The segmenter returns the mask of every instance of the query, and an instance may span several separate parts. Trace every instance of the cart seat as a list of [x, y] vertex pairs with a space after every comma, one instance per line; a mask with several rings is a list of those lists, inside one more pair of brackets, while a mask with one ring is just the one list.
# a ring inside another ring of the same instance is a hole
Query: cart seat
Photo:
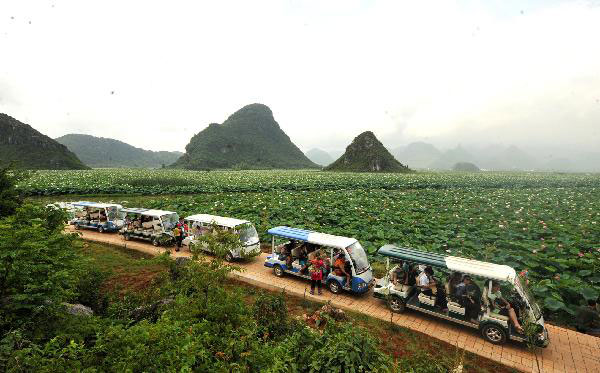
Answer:
[[397, 284], [399, 285], [395, 285], [394, 288], [395, 290], [400, 292], [409, 293], [413, 288], [413, 286], [411, 286], [404, 284]]
[[418, 296], [419, 302], [423, 304], [428, 304], [426, 305], [434, 306], [435, 304], [435, 296], [428, 296], [422, 293], [421, 292]]
[[488, 311], [487, 315], [488, 317], [500, 320], [505, 321], [505, 322], [509, 320], [509, 317], [507, 316], [502, 315], [495, 312], [490, 312]]
[[451, 312], [456, 313], [461, 315], [465, 315], [465, 308], [460, 305], [459, 303], [452, 301], [448, 301], [447, 305], [449, 312]]

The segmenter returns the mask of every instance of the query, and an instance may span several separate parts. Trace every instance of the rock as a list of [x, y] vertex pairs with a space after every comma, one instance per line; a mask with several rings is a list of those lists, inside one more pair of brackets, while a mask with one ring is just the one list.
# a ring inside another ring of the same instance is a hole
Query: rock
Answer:
[[66, 308], [67, 312], [72, 315], [83, 316], [92, 316], [93, 314], [93, 310], [89, 307], [85, 306], [81, 304], [75, 304], [63, 303], [63, 304]]

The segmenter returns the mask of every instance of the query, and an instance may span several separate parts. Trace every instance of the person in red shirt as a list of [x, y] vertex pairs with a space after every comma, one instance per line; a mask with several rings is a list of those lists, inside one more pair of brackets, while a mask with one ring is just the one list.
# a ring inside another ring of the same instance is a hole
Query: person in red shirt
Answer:
[[180, 218], [180, 219], [176, 226], [178, 230], [178, 234], [175, 238], [177, 246], [176, 247], [176, 252], [180, 251], [181, 245], [182, 247], [182, 242], [185, 237], [187, 234], [188, 227], [185, 223], [183, 218]]
[[325, 266], [324, 262], [321, 258], [320, 252], [316, 251], [314, 259], [310, 261], [310, 267], [309, 269], [311, 277], [311, 289], [310, 294], [314, 295], [315, 286], [318, 287], [318, 295], [322, 294], [321, 288], [322, 286], [323, 270]]

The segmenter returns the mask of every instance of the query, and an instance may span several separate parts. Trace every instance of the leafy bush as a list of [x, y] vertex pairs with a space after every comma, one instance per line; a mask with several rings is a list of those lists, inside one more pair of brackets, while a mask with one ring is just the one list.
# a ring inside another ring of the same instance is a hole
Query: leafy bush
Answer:
[[82, 304], [91, 308], [95, 314], [104, 314], [108, 306], [109, 298], [106, 294], [102, 292], [102, 285], [108, 276], [108, 273], [94, 266], [87, 262], [82, 260], [78, 266], [78, 271], [77, 282], [75, 287], [76, 297], [74, 302]]
[[22, 191], [17, 189], [16, 184], [25, 179], [27, 174], [22, 171], [13, 170], [10, 166], [2, 166], [0, 163], [0, 218], [4, 218], [15, 213], [17, 207], [21, 205], [22, 201]]
[[273, 365], [269, 368], [268, 372], [347, 372], [351, 371], [358, 372], [387, 372], [392, 371], [393, 365], [391, 359], [381, 351], [376, 340], [364, 329], [345, 322], [328, 322], [325, 330], [322, 334], [315, 330], [306, 327], [296, 332], [278, 344], [273, 347], [272, 354], [274, 358]]
[[274, 338], [272, 339], [277, 339], [285, 335], [289, 330], [288, 311], [283, 293], [278, 295], [272, 295], [267, 293], [261, 292], [255, 300], [253, 307], [253, 313], [258, 327], [257, 334], [265, 339]]
[[64, 213], [59, 210], [28, 205], [16, 209], [16, 214], [0, 220], [0, 288], [0, 300], [2, 308], [0, 327], [2, 334], [9, 329], [16, 329], [27, 323], [34, 328], [38, 325], [42, 326], [57, 313], [61, 311], [62, 303], [73, 298], [76, 279], [76, 262], [78, 258], [73, 246], [76, 236], [63, 234]]

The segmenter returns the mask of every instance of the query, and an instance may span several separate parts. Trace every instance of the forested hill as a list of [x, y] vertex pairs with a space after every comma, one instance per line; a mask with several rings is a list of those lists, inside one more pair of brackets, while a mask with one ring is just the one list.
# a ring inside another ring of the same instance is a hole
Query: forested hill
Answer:
[[109, 168], [125, 167], [156, 168], [172, 164], [183, 154], [182, 152], [153, 151], [141, 149], [118, 140], [81, 134], [68, 134], [55, 139], [60, 143], [65, 145], [81, 159], [85, 163], [89, 166], [99, 168], [111, 167]]
[[409, 168], [395, 159], [371, 131], [366, 131], [356, 137], [350, 145], [346, 149], [345, 153], [338, 159], [324, 169], [327, 171], [359, 172], [400, 172], [404, 173], [411, 172]]
[[269, 169], [273, 168], [288, 169], [316, 168], [320, 167], [308, 159], [302, 152], [290, 139], [275, 120], [271, 111], [267, 106], [260, 104], [252, 104], [244, 107], [236, 112], [221, 124], [213, 123], [193, 137], [186, 147], [186, 153], [176, 162], [175, 167], [197, 170], [206, 169], [227, 169], [231, 168], [244, 169]]
[[77, 157], [63, 145], [36, 130], [29, 125], [21, 122], [6, 114], [0, 113], [0, 166], [12, 163], [18, 168], [29, 169], [88, 169]]

